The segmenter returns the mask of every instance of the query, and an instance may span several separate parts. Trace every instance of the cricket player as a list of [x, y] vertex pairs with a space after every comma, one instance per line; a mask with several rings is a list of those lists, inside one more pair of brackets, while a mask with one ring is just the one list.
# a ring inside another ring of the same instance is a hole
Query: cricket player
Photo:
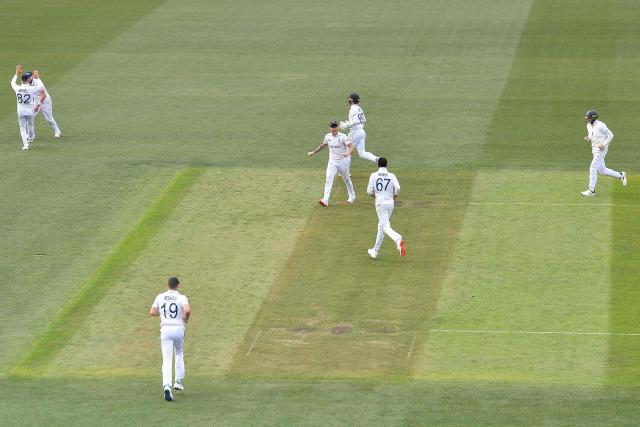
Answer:
[[329, 146], [329, 159], [326, 171], [326, 180], [323, 198], [317, 202], [324, 207], [328, 206], [334, 179], [336, 174], [340, 175], [346, 184], [348, 195], [347, 203], [355, 203], [356, 196], [350, 176], [350, 167], [351, 157], [354, 147], [345, 134], [338, 131], [338, 121], [331, 121], [329, 124], [330, 128], [330, 132], [326, 134], [322, 143], [314, 150], [306, 154], [310, 157]]
[[367, 250], [371, 258], [377, 258], [382, 243], [386, 234], [394, 241], [401, 256], [406, 256], [405, 244], [401, 235], [391, 228], [390, 221], [393, 212], [396, 199], [400, 191], [400, 185], [395, 175], [387, 171], [387, 159], [383, 157], [379, 157], [377, 163], [379, 167], [378, 171], [371, 174], [368, 184], [367, 193], [375, 198], [375, 206], [378, 219], [378, 227], [376, 240], [373, 248]]
[[612, 140], [614, 135], [604, 122], [598, 120], [598, 112], [594, 110], [589, 110], [585, 115], [585, 119], [587, 130], [587, 134], [584, 138], [585, 141], [590, 142], [593, 156], [589, 172], [589, 186], [587, 190], [580, 193], [584, 196], [591, 197], [595, 196], [598, 173], [616, 178], [620, 180], [623, 186], [627, 186], [627, 177], [624, 171], [620, 172], [610, 169], [605, 166], [605, 157], [608, 151], [609, 145]]
[[179, 293], [178, 288], [180, 284], [178, 277], [170, 277], [167, 282], [168, 290], [157, 296], [150, 310], [150, 316], [160, 316], [161, 338], [161, 344], [163, 359], [162, 369], [164, 397], [168, 402], [173, 400], [172, 390], [172, 359], [175, 349], [175, 376], [176, 380], [173, 384], [173, 389], [184, 390], [183, 382], [185, 375], [183, 348], [184, 344], [185, 326], [191, 314], [191, 310], [186, 296]]
[[359, 104], [360, 98], [357, 93], [352, 93], [347, 100], [349, 106], [349, 110], [347, 120], [343, 122], [340, 122], [340, 129], [350, 129], [348, 136], [349, 140], [355, 147], [360, 157], [369, 160], [373, 162], [377, 162], [377, 156], [365, 150], [365, 144], [366, 134], [364, 130], [364, 125], [366, 122], [366, 118], [362, 109]]
[[[29, 136], [33, 133], [34, 115], [40, 107], [46, 96], [45, 92], [29, 84], [33, 74], [29, 72], [22, 74], [23, 69], [19, 64], [11, 81], [11, 85], [16, 94], [18, 121], [23, 144], [22, 149], [29, 150], [29, 146], [32, 141]], [[18, 85], [17, 80], [21, 73], [22, 84]]]
[[[33, 78], [31, 84], [44, 91], [46, 95], [46, 97], [44, 101], [40, 107], [40, 111], [53, 130], [55, 139], [61, 137], [61, 131], [58, 126], [53, 116], [52, 109], [52, 100], [41, 79], [40, 78], [38, 69], [33, 69]], [[35, 139], [35, 125], [34, 127], [34, 132], [31, 139]], [[35, 117], [39, 114], [36, 112]]]

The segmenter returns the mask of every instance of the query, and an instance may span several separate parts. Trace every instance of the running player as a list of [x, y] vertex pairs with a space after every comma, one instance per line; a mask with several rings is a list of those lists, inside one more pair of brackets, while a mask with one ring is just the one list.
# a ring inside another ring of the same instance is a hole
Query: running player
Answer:
[[378, 157], [371, 153], [365, 150], [365, 144], [366, 134], [364, 130], [364, 125], [366, 122], [366, 118], [362, 109], [359, 104], [361, 99], [357, 93], [352, 93], [347, 100], [349, 106], [349, 110], [347, 120], [343, 122], [340, 122], [340, 129], [350, 129], [348, 137], [350, 142], [354, 145], [360, 157], [373, 162], [376, 162]]
[[161, 344], [163, 359], [162, 369], [164, 396], [165, 400], [173, 401], [172, 388], [172, 358], [175, 350], [175, 381], [173, 388], [179, 390], [184, 390], [183, 382], [185, 374], [183, 348], [184, 344], [185, 326], [191, 314], [191, 310], [186, 296], [179, 293], [178, 288], [180, 284], [178, 277], [170, 277], [167, 282], [168, 290], [157, 296], [150, 310], [150, 316], [160, 316], [161, 336]]
[[583, 196], [594, 197], [595, 195], [598, 173], [615, 178], [620, 180], [623, 186], [627, 186], [627, 177], [624, 171], [620, 172], [610, 169], [605, 166], [605, 157], [608, 151], [609, 145], [612, 140], [614, 135], [604, 122], [598, 120], [598, 112], [594, 110], [589, 110], [585, 115], [585, 119], [587, 130], [587, 135], [583, 139], [591, 144], [592, 154], [593, 156], [589, 171], [589, 188], [581, 193]]
[[376, 240], [373, 248], [367, 250], [371, 258], [377, 258], [382, 243], [384, 239], [385, 233], [394, 241], [399, 252], [402, 256], [406, 256], [405, 244], [401, 235], [391, 228], [390, 219], [394, 209], [395, 201], [400, 191], [400, 185], [395, 175], [386, 169], [387, 163], [387, 159], [383, 157], [379, 157], [377, 163], [379, 167], [378, 171], [371, 174], [368, 184], [367, 193], [375, 198], [375, 206], [377, 215], [379, 220]]

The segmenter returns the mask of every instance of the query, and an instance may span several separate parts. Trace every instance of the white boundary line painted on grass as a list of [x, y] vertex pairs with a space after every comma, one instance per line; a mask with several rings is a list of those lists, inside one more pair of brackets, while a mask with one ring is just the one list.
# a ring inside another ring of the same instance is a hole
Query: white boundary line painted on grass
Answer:
[[246, 355], [248, 357], [254, 348], [258, 340], [258, 339], [262, 333], [262, 330], [260, 330], [256, 335]]
[[605, 203], [549, 203], [527, 202], [469, 202], [468, 205], [511, 205], [518, 206], [516, 205], [531, 206], [577, 206], [600, 207], [640, 207], [640, 204], [627, 204]]
[[577, 336], [581, 335], [602, 336], [640, 336], [640, 333], [626, 333], [604, 332], [574, 332], [552, 331], [531, 331], [509, 330], [468, 330], [446, 329], [431, 329], [431, 332], [448, 333], [473, 334], [514, 334], [547, 335], [573, 335]]

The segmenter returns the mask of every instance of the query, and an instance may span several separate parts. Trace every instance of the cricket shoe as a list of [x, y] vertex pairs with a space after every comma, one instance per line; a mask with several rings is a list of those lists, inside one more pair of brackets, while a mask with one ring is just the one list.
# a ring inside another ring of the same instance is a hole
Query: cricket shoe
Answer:
[[371, 258], [376, 259], [378, 254], [373, 248], [367, 250], [368, 253]]
[[627, 177], [626, 172], [622, 171], [621, 173], [621, 177], [622, 185], [625, 186], [627, 185]]
[[174, 383], [173, 387], [174, 389], [179, 390], [184, 390], [184, 386], [182, 380], [178, 380]]
[[322, 206], [326, 207], [328, 206], [328, 202], [325, 202], [325, 201], [321, 199], [321, 200], [318, 201], [318, 203]]
[[581, 191], [581, 195], [589, 197], [595, 197], [595, 191], [590, 191], [592, 190], [588, 189], [582, 192]]
[[400, 254], [404, 257], [406, 254], [405, 244], [403, 239], [400, 239], [397, 243], [397, 248]]
[[23, 145], [22, 150], [29, 150], [29, 146], [24, 146]]
[[173, 399], [173, 398], [170, 385], [166, 385], [164, 388], [164, 399], [167, 401], [172, 401]]
[[54, 135], [55, 138], [60, 138], [61, 136], [61, 131], [57, 131], [59, 132], [55, 132]]
[[349, 199], [348, 198], [347, 203], [352, 204], [354, 204], [356, 199], [354, 197], [353, 199]]

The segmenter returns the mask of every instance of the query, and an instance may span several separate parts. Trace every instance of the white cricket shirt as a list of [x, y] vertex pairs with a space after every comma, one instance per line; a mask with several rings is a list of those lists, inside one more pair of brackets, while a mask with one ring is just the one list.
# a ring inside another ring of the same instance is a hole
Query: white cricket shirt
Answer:
[[400, 191], [400, 185], [396, 177], [393, 173], [388, 172], [386, 168], [381, 167], [377, 172], [371, 173], [367, 188], [367, 193], [370, 195], [375, 195], [375, 205], [394, 205], [394, 196], [398, 195]]
[[358, 104], [352, 104], [350, 107], [347, 120], [348, 127], [352, 130], [363, 129], [366, 122], [366, 118], [362, 109]]
[[18, 115], [34, 115], [34, 108], [39, 98], [37, 87], [32, 85], [24, 84], [19, 85], [16, 83], [18, 76], [14, 75], [11, 81], [11, 85], [16, 94], [17, 110]]
[[334, 137], [331, 132], [326, 134], [324, 139], [324, 143], [327, 144], [330, 152], [330, 160], [340, 160], [348, 157], [347, 154], [348, 148], [347, 144], [348, 140], [347, 136], [343, 133], [339, 132]]
[[592, 153], [599, 153], [601, 150], [596, 146], [599, 144], [604, 144], [606, 149], [613, 138], [613, 134], [611, 130], [606, 126], [606, 124], [598, 120], [597, 120], [592, 124], [587, 122], [587, 129], [589, 141], [591, 142], [592, 148]]
[[181, 294], [175, 290], [169, 290], [158, 295], [155, 300], [152, 306], [159, 311], [160, 321], [160, 326], [184, 326], [184, 321], [183, 316], [184, 312], [183, 307], [188, 304], [188, 300], [186, 296]]
[[43, 90], [45, 91], [46, 97], [43, 103], [51, 103], [51, 99], [49, 94], [44, 85], [41, 79], [33, 78], [32, 81], [32, 85], [33, 85], [39, 90], [37, 91]]

